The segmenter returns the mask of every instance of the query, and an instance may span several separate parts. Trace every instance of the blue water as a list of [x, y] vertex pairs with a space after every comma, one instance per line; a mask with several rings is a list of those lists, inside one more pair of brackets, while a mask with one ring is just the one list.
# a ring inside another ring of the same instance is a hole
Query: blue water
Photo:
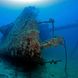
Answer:
[[[63, 37], [66, 42], [67, 56], [68, 54], [67, 61], [67, 70], [68, 78], [78, 78], [78, 1], [76, 0], [72, 1], [74, 0], [67, 0], [64, 2], [59, 3], [52, 5], [47, 5], [43, 7], [44, 6], [40, 7], [37, 7], [39, 10], [38, 20], [42, 21], [49, 20], [49, 18], [53, 18], [55, 21], [54, 25], [56, 26], [54, 27], [58, 29], [54, 31], [54, 35], [56, 36], [60, 36]], [[59, 45], [58, 47], [51, 47], [43, 50], [42, 55], [43, 53], [43, 57], [47, 60], [51, 60], [53, 59], [57, 60], [61, 59], [63, 61], [55, 65], [53, 64], [46, 64], [46, 67], [45, 65], [44, 69], [37, 71], [32, 72], [32, 77], [30, 78], [66, 78], [65, 69], [64, 70], [65, 62], [65, 51], [64, 47]], [[0, 26], [2, 26], [10, 23], [14, 21], [15, 21], [15, 20], [21, 13], [24, 8], [25, 7], [17, 7], [15, 8], [7, 6], [7, 7], [3, 5], [0, 5]], [[49, 40], [53, 37], [52, 34], [52, 26], [50, 25], [43, 25], [41, 26], [40, 27], [40, 32], [41, 42]], [[16, 77], [13, 77], [15, 70], [16, 69], [11, 67], [7, 65], [6, 65], [4, 61], [1, 61], [0, 66], [0, 73], [3, 74], [8, 75], [9, 78], [14, 78]], [[17, 78], [25, 78], [23, 77], [27, 74], [20, 72], [18, 72], [18, 76]], [[0, 33], [1, 36], [0, 37], [2, 37], [2, 33]], [[63, 27], [65, 28], [62, 28]]]

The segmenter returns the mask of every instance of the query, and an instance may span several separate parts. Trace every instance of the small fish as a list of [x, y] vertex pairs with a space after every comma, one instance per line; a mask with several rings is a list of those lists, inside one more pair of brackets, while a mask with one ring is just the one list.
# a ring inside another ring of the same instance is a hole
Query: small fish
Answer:
[[62, 60], [50, 60], [52, 61], [43, 62], [45, 63], [56, 64], [59, 62], [62, 62]]

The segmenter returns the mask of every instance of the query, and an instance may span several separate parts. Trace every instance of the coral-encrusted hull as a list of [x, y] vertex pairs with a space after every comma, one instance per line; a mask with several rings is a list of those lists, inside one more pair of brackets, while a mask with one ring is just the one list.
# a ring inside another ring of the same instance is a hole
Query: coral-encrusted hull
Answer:
[[[24, 65], [25, 68], [27, 66], [31, 68], [31, 66], [35, 66], [34, 67], [36, 66], [33, 64], [38, 64], [42, 62], [42, 58], [39, 57], [41, 56], [33, 55], [34, 53], [31, 51], [36, 47], [32, 45], [37, 45], [37, 44], [39, 45], [39, 34], [38, 27], [38, 23], [36, 17], [37, 19], [37, 13], [36, 8], [32, 7], [28, 7], [24, 9], [24, 10], [20, 15], [13, 23], [12, 27], [10, 28], [9, 29], [7, 34], [6, 32], [6, 38], [4, 38], [4, 39], [0, 46], [0, 54], [2, 55], [1, 57], [5, 56], [3, 57], [5, 58], [12, 63], [16, 65], [20, 66]], [[28, 42], [27, 42], [27, 38], [32, 39], [30, 43], [31, 43], [30, 46]], [[38, 47], [40, 47], [38, 46], [35, 52], [39, 53], [40, 51]], [[30, 49], [32, 54], [29, 55], [29, 53]], [[4, 31], [4, 30], [5, 29], [1, 30]], [[30, 48], [27, 48], [28, 47]]]

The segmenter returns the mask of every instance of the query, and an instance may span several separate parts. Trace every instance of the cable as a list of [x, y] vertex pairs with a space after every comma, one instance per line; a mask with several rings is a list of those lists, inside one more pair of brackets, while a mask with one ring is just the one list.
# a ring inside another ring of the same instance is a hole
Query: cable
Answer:
[[66, 45], [66, 41], [64, 39], [64, 43], [65, 55], [65, 74], [66, 78], [68, 78], [67, 66], [67, 52]]

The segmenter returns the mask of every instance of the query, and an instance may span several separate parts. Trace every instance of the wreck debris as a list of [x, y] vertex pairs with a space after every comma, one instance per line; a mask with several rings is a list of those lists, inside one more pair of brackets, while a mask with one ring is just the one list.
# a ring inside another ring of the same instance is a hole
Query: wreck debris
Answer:
[[64, 43], [63, 38], [61, 37], [55, 37], [53, 38], [40, 46], [45, 47], [47, 48], [51, 46], [57, 47], [59, 45], [63, 45]]

